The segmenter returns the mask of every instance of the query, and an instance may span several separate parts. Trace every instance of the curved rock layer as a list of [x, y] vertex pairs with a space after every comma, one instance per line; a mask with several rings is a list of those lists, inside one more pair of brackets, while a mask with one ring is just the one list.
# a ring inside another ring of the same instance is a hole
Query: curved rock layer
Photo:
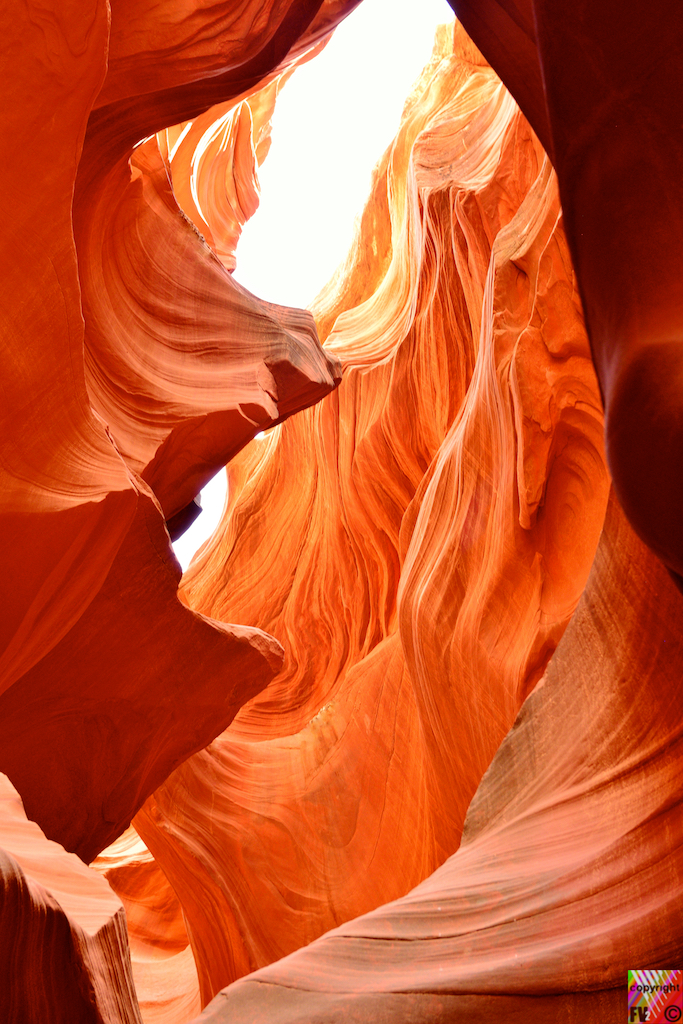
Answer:
[[673, 0], [637, 1], [627, 6], [607, 0], [448, 0], [534, 124], [557, 169], [568, 236], [580, 286], [599, 380], [605, 403], [607, 455], [618, 496], [635, 529], [678, 577], [683, 573], [683, 484], [676, 468], [683, 458], [683, 288], [679, 271], [682, 256], [683, 200], [679, 186], [683, 170], [683, 20]]
[[195, 119], [175, 125], [159, 134], [159, 145], [170, 168], [173, 191], [179, 206], [192, 221], [228, 270], [233, 271], [236, 265], [235, 249], [243, 226], [258, 208], [260, 191], [257, 170], [267, 155], [271, 142], [271, 119], [279, 93], [296, 68], [317, 56], [330, 38], [325, 36], [264, 86], [243, 100], [215, 106]]
[[92, 863], [91, 867], [101, 872], [125, 908], [133, 976], [143, 1024], [183, 1024], [201, 1010], [197, 972], [180, 905], [168, 882], [132, 826]]
[[166, 166], [154, 137], [97, 182], [97, 196], [93, 184], [78, 195], [75, 222], [86, 329], [86, 381], [92, 406], [107, 424], [125, 461], [150, 484], [168, 520], [182, 510], [202, 488], [258, 431], [270, 426], [332, 390], [341, 378], [337, 364], [320, 349], [313, 320], [305, 311], [274, 306], [253, 297], [233, 279], [177, 206]]
[[[243, 3], [238, 16], [216, 24], [204, 5], [167, 2], [162, 13], [175, 32], [186, 21], [186, 58], [199, 39], [219, 52], [220, 72], [201, 52], [188, 77], [185, 59], [160, 61], [164, 40], [123, 6], [95, 0], [75, 8], [47, 0], [11, 0], [0, 14], [5, 49], [0, 73], [5, 99], [0, 120], [8, 156], [0, 171], [3, 232], [0, 254], [4, 291], [0, 324], [3, 394], [0, 410], [0, 515], [4, 538], [0, 678], [0, 768], [12, 777], [29, 815], [52, 837], [88, 861], [125, 829], [135, 811], [171, 770], [228, 725], [238, 706], [265, 686], [282, 664], [279, 643], [256, 628], [214, 622], [177, 602], [179, 572], [163, 522], [182, 514], [204, 480], [263, 426], [282, 420], [338, 383], [337, 362], [321, 352], [311, 315], [263, 303], [239, 288], [176, 204], [170, 182], [169, 159], [152, 140], [131, 152], [141, 137], [179, 120], [173, 103], [180, 97], [180, 118], [202, 114], [214, 103], [231, 102], [265, 78], [266, 93], [252, 100], [254, 156], [264, 157], [272, 99], [290, 66], [313, 55], [354, 1]], [[13, 798], [1, 807], [0, 830], [10, 852], [2, 854], [2, 1018], [18, 1022], [138, 1020], [120, 904], [106, 885], [41, 837], [60, 873], [73, 875], [65, 889], [15, 842]], [[146, 1019], [186, 1019], [198, 1009], [196, 971], [187, 942], [161, 965], [158, 949], [170, 940], [156, 935], [135, 949]], [[155, 94], [151, 118], [147, 96], [160, 85], [148, 70], [163, 67], [171, 104]], [[154, 907], [169, 888], [156, 869]], [[241, 181], [248, 146], [236, 150]], [[186, 110], [187, 81], [197, 85]]]
[[679, 692], [683, 660], [683, 604], [663, 566], [637, 538], [613, 500], [588, 585], [544, 677], [528, 699], [485, 776], [469, 809], [460, 850], [407, 896], [334, 931], [300, 951], [223, 991], [199, 1019], [203, 1021], [325, 1021], [370, 1020], [452, 1021], [459, 1014], [477, 1020], [617, 1022], [626, 1013], [626, 964], [683, 966], [680, 906], [683, 887], [683, 845], [680, 784], [683, 729]]
[[[555, 165], [578, 282], [573, 273], [554, 174], [537, 138], [505, 88], [460, 29], [440, 31], [434, 56], [409, 98], [397, 138], [380, 162], [351, 253], [310, 314], [259, 301], [230, 279], [237, 239], [258, 198], [257, 173], [277, 92], [296, 64], [312, 57], [358, 0], [246, 0], [238, 5], [158, 0], [11, 0], [1, 8], [2, 161], [0, 522], [4, 537], [0, 638], [0, 802], [0, 1017], [14, 1024], [139, 1022], [181, 1024], [227, 984], [198, 1021], [507, 1021], [602, 1023], [622, 1015], [627, 967], [683, 967], [680, 684], [683, 633], [681, 511], [680, 284], [683, 22], [672, 0], [618, 6], [609, 0], [452, 0], [533, 126]], [[229, 459], [230, 501], [224, 521], [182, 583], [165, 525], [180, 530], [203, 483]], [[618, 495], [645, 548], [608, 494], [600, 400], [578, 298], [580, 284], [607, 417], [607, 449]], [[71, 851], [88, 861], [115, 839], [91, 871]]]
[[[113, 5], [97, 0], [73, 10], [58, 3], [15, 0], [3, 8], [1, 28], [8, 47], [1, 71], [7, 102], [2, 117], [3, 139], [20, 160], [7, 160], [0, 173], [4, 230], [0, 260], [6, 292], [2, 315], [3, 388], [0, 511], [5, 538], [0, 663], [0, 766], [18, 787], [29, 815], [52, 837], [88, 861], [125, 829], [136, 810], [172, 769], [223, 730], [239, 706], [267, 684], [281, 665], [280, 645], [257, 629], [227, 626], [191, 612], [176, 600], [179, 572], [163, 522], [184, 518], [202, 484], [258, 431], [314, 401], [338, 384], [338, 364], [322, 352], [310, 314], [265, 304], [240, 288], [179, 208], [173, 195], [168, 164], [154, 139], [132, 148], [151, 132], [235, 99], [265, 78], [275, 92], [287, 67], [311, 55], [354, 2], [307, 0], [245, 4], [223, 19], [200, 4]], [[254, 101], [254, 121], [265, 131], [271, 100]], [[174, 58], [150, 18], [175, 33]]]
[[197, 0], [166, 0], [161, 5], [149, 0], [139, 4], [129, 0], [113, 0], [111, 7], [111, 29], [107, 76], [94, 104], [89, 126], [90, 138], [98, 137], [100, 156], [106, 152], [122, 154], [150, 134], [192, 119], [228, 99], [241, 100], [264, 87], [322, 44], [337, 25], [361, 0], [267, 0], [266, 4], [250, 0], [239, 5], [208, 7]]
[[58, 1024], [141, 1024], [131, 970], [123, 905], [103, 878], [55, 843], [47, 840], [37, 825], [26, 818], [20, 797], [5, 775], [0, 775], [0, 1018], [4, 1024], [25, 1024], [42, 1021]]
[[341, 359], [345, 372], [339, 391], [259, 440], [230, 464], [228, 515], [183, 579], [182, 600], [211, 617], [253, 622], [283, 640], [284, 669], [264, 692], [243, 707], [227, 731], [177, 770], [136, 815], [135, 824], [181, 901], [197, 964], [203, 1000], [231, 980], [272, 962], [341, 923], [406, 893], [457, 849], [468, 803], [525, 699], [539, 680], [580, 598], [598, 542], [608, 496], [599, 396], [564, 234], [554, 175], [533, 133], [499, 80], [460, 30], [442, 29], [433, 59], [410, 97], [397, 138], [376, 169], [372, 192], [346, 265], [313, 307], [327, 349]]

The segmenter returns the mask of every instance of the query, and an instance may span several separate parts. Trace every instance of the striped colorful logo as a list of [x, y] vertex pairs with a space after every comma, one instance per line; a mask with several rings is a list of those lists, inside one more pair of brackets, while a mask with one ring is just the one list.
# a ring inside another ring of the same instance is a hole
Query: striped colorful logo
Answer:
[[683, 988], [680, 970], [628, 970], [628, 1022], [646, 1022], [650, 1024], [677, 1024], [683, 1019]]

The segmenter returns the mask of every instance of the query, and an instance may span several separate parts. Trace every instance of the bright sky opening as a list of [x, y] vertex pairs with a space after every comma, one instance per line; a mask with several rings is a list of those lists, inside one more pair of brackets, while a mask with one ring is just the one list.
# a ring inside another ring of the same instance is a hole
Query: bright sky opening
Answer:
[[[318, 57], [295, 71], [278, 98], [273, 120], [271, 149], [259, 172], [262, 203], [254, 216], [245, 226], [238, 246], [235, 279], [262, 299], [289, 306], [306, 307], [330, 278], [350, 247], [355, 220], [368, 196], [372, 169], [396, 134], [407, 95], [431, 55], [436, 26], [454, 18], [447, 0], [365, 0], [336, 30], [330, 42]], [[203, 513], [173, 547], [184, 570], [195, 552], [219, 524], [226, 497], [226, 474], [222, 471], [202, 490]]]

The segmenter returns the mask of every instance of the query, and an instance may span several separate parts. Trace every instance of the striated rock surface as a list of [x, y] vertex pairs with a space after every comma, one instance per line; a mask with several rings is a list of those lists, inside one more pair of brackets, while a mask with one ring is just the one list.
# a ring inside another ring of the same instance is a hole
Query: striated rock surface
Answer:
[[297, 67], [318, 55], [329, 39], [324, 36], [321, 42], [306, 50], [283, 71], [262, 88], [236, 103], [233, 99], [213, 107], [194, 119], [168, 128], [158, 136], [159, 145], [170, 168], [173, 191], [179, 206], [197, 228], [227, 269], [233, 271], [236, 265], [235, 249], [243, 226], [258, 208], [260, 192], [258, 169], [269, 152], [271, 141], [271, 119], [279, 93]]
[[564, 236], [555, 181], [546, 157], [508, 93], [462, 32], [444, 28], [433, 60], [410, 99], [398, 137], [376, 170], [372, 194], [347, 264], [313, 308], [327, 348], [342, 360], [345, 375], [337, 392], [260, 440], [229, 466], [230, 504], [225, 521], [183, 579], [182, 599], [207, 615], [256, 623], [283, 641], [286, 664], [271, 685], [241, 710], [228, 731], [176, 771], [137, 815], [135, 825], [180, 898], [196, 958], [203, 1000], [223, 985], [298, 948], [326, 930], [410, 890], [458, 847], [467, 805], [523, 702], [541, 676], [580, 598], [600, 534], [609, 484], [602, 454], [600, 402]]
[[535, 19], [534, 0], [448, 0], [460, 22], [515, 98], [548, 154], [553, 157], [553, 138], [548, 114]]
[[680, 904], [683, 881], [679, 763], [683, 737], [678, 685], [683, 667], [683, 604], [663, 566], [637, 538], [613, 500], [588, 585], [544, 677], [528, 699], [486, 774], [469, 809], [460, 850], [411, 894], [334, 931], [300, 951], [223, 991], [201, 1017], [201, 1021], [323, 1021], [370, 1020], [450, 1021], [463, 1014], [475, 1020], [618, 1021], [623, 1013], [625, 964], [636, 961], [651, 966], [681, 966]]
[[168, 882], [132, 826], [93, 862], [92, 867], [103, 874], [125, 908], [133, 976], [143, 1024], [183, 1024], [201, 1010], [197, 972], [180, 905]]
[[[258, 203], [258, 173], [278, 92], [297, 65], [313, 57], [357, 0], [272, 0], [211, 7], [192, 0], [86, 0], [76, 8], [49, 0], [13, 0], [2, 9], [2, 243], [0, 521], [4, 531], [0, 673], [0, 861], [0, 1018], [12, 1024], [355, 1021], [608, 1022], [621, 1018], [627, 968], [683, 967], [680, 682], [683, 652], [680, 438], [681, 19], [672, 4], [452, 0], [507, 89], [459, 26], [439, 30], [434, 56], [408, 99], [398, 135], [378, 165], [350, 255], [308, 313], [261, 301], [231, 279], [239, 233]], [[196, 513], [196, 493], [227, 462], [230, 500], [222, 524], [182, 582], [169, 541]], [[615, 491], [609, 504], [601, 403]], [[596, 379], [578, 292], [586, 308]]]
[[[154, 139], [132, 150], [144, 135], [231, 99], [269, 77], [275, 90], [288, 64], [312, 54], [353, 3], [278, 3], [246, 6], [217, 24], [202, 7], [169, 3], [163, 8], [176, 38], [178, 59], [159, 61], [166, 45], [163, 31], [150, 34], [150, 19], [164, 18], [157, 7], [131, 13], [114, 3], [110, 26], [105, 0], [95, 0], [76, 12], [57, 4], [9, 4], [1, 26], [9, 49], [1, 70], [8, 100], [3, 117], [3, 138], [22, 158], [3, 167], [3, 382], [0, 507], [7, 544], [0, 667], [0, 764], [22, 795], [28, 814], [54, 839], [89, 860], [126, 828], [138, 807], [172, 769], [225, 728], [239, 706], [266, 685], [281, 665], [280, 646], [257, 629], [217, 623], [190, 611], [175, 598], [179, 574], [163, 521], [175, 532], [193, 513], [193, 499], [205, 481], [263, 427], [280, 421], [336, 387], [338, 365], [321, 351], [311, 315], [262, 302], [241, 289], [175, 203], [168, 164]], [[265, 132], [270, 101], [253, 105]], [[206, 47], [217, 53], [224, 75], [206, 57]], [[149, 70], [163, 68], [163, 83]]]
[[[680, 130], [683, 119], [683, 19], [668, 1], [651, 6], [641, 0], [627, 11], [612, 3], [597, 11], [586, 4], [536, 2], [539, 39], [562, 198], [605, 405], [607, 452], [617, 495], [635, 530], [677, 575], [683, 574], [683, 485], [676, 469], [683, 457], [683, 348], [683, 288], [677, 268], [682, 254], [683, 200], [676, 185], [683, 171], [683, 141]], [[577, 70], [569, 77], [557, 63], [563, 39], [572, 40], [562, 54]], [[579, 41], [579, 27], [591, 50]]]
[[128, 951], [125, 916], [122, 904], [104, 879], [54, 842], [48, 841], [37, 825], [26, 818], [20, 797], [5, 775], [0, 775], [0, 1017], [4, 1024], [24, 1024], [35, 1021], [48, 1021], [62, 1024], [141, 1024]]
[[683, 145], [680, 129], [683, 113], [683, 22], [677, 7], [668, 0], [621, 5], [605, 0], [599, 3], [569, 0], [448, 0], [534, 124], [557, 169], [568, 235], [589, 327], [596, 368], [605, 404], [607, 453], [616, 491], [633, 527], [675, 574], [683, 574], [683, 485], [673, 468], [683, 457], [683, 420], [681, 399], [683, 299], [680, 273], [683, 202], [677, 184], [683, 171]]
[[[339, 382], [339, 367], [321, 351], [312, 317], [304, 311], [279, 307], [257, 300], [236, 283], [183, 215], [175, 202], [166, 164], [153, 137], [99, 181], [80, 192], [75, 219], [86, 322], [86, 379], [92, 406], [106, 422], [125, 461], [150, 484], [168, 520], [190, 503], [206, 482], [258, 432], [328, 393]], [[178, 279], [179, 262], [184, 272]]]

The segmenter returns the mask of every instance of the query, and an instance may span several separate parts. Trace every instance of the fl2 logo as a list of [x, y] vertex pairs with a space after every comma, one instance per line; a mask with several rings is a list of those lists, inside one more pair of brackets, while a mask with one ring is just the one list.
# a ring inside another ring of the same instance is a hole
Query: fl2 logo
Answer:
[[[630, 1022], [647, 1022], [650, 1018], [651, 1012], [650, 1008], [642, 1006], [634, 1006], [630, 1008]], [[677, 1024], [681, 1019], [683, 1012], [680, 1007], [674, 1005], [667, 1007], [664, 1011], [664, 1018], [671, 1024]]]

